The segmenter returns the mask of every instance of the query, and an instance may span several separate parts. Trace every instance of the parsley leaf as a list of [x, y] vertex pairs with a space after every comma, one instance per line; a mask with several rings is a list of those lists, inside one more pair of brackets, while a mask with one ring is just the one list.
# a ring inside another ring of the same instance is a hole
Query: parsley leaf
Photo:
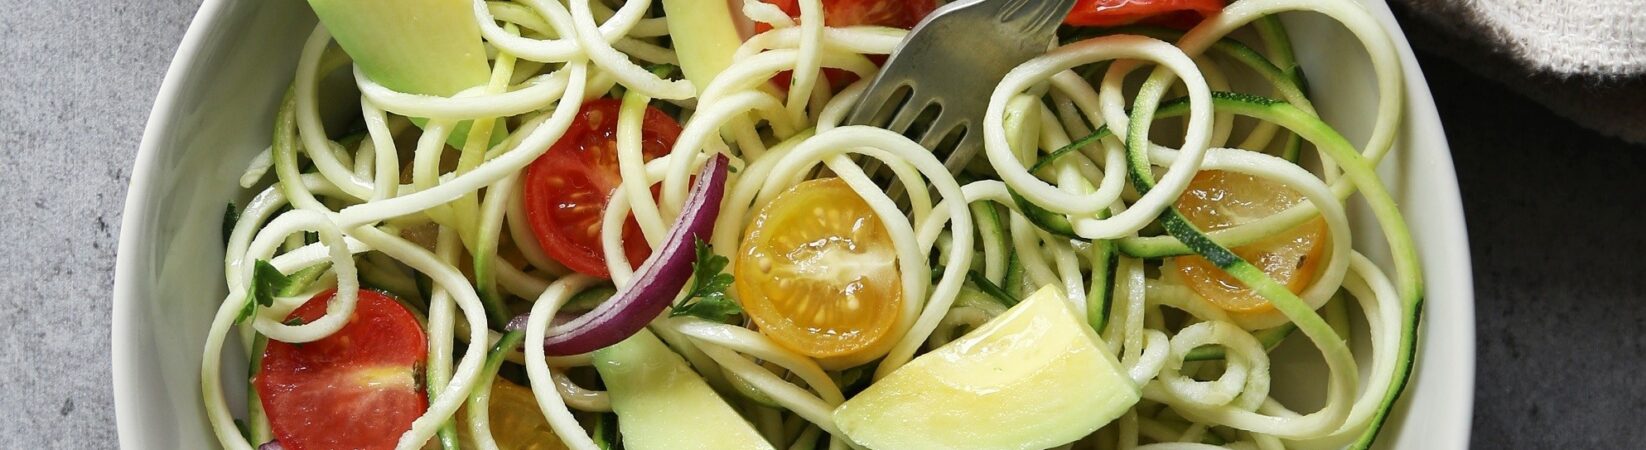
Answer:
[[229, 241], [235, 227], [239, 220], [240, 214], [234, 202], [228, 203], [224, 212], [221, 226], [222, 240], [226, 246]]
[[292, 283], [292, 279], [281, 272], [266, 260], [257, 260], [253, 270], [253, 276], [248, 288], [246, 303], [235, 322], [240, 323], [251, 317], [259, 306], [272, 306], [274, 297], [280, 293], [286, 291]]
[[696, 260], [694, 264], [694, 283], [691, 293], [674, 306], [669, 316], [674, 317], [688, 315], [718, 322], [725, 322], [732, 317], [742, 313], [741, 307], [725, 293], [726, 289], [733, 283], [733, 276], [723, 272], [729, 262], [728, 258], [714, 254], [710, 245], [700, 239], [696, 239]]
[[238, 314], [235, 323], [238, 324], [243, 323], [251, 317], [255, 312], [256, 308], [256, 304], [248, 299]]

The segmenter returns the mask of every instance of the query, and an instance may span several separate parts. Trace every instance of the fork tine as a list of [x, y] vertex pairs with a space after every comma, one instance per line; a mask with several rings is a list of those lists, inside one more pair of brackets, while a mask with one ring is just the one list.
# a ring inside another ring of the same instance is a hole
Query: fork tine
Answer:
[[917, 92], [911, 92], [908, 100], [900, 107], [891, 121], [885, 128], [896, 133], [903, 134], [908, 130], [912, 123], [929, 109], [935, 107], [941, 109], [941, 105], [929, 98], [921, 95]]
[[1018, 13], [1023, 7], [1029, 3], [1029, 0], [1003, 0], [1005, 3], [1000, 8], [997, 17], [1001, 22], [1009, 22], [1015, 20]]
[[[850, 124], [877, 126], [908, 136], [926, 148], [946, 155], [944, 165], [952, 171], [958, 171], [982, 151], [983, 139], [977, 123], [987, 108], [987, 97], [972, 94], [991, 90], [999, 79], [1019, 64], [1045, 51], [1057, 26], [1078, 0], [953, 0], [918, 24], [898, 47], [849, 115]], [[911, 125], [936, 111], [930, 127], [911, 133]], [[965, 67], [965, 75], [922, 69], [932, 67]], [[939, 149], [953, 144], [952, 150]]]
[[1051, 0], [1036, 5], [1037, 9], [1033, 11], [1034, 15], [1027, 20], [1023, 29], [1026, 35], [1038, 35], [1055, 29], [1073, 6], [1074, 0]]
[[874, 80], [857, 101], [856, 105], [848, 117], [846, 123], [851, 124], [879, 125], [876, 121], [891, 101], [893, 95], [901, 90], [906, 84], [900, 80], [893, 80], [889, 78], [882, 78]]
[[944, 161], [944, 165], [952, 174], [957, 173], [978, 154], [982, 147], [981, 133], [974, 127], [968, 126], [963, 130], [965, 134], [953, 150]]
[[929, 150], [936, 151], [937, 147], [942, 143], [944, 139], [954, 131], [954, 126], [943, 128], [934, 127], [930, 129], [922, 136], [918, 139], [918, 143]]
[[925, 148], [935, 151], [940, 144], [958, 128], [964, 125], [963, 118], [952, 110], [944, 110], [932, 123], [922, 136], [915, 137], [917, 141]]

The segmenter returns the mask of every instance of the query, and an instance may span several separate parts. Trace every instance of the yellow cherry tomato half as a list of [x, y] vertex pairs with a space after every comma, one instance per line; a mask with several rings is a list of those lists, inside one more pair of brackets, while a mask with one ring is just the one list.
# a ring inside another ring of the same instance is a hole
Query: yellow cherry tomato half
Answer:
[[[1304, 200], [1301, 194], [1278, 183], [1242, 174], [1220, 171], [1206, 171], [1198, 174], [1175, 205], [1192, 223], [1206, 231], [1213, 231], [1248, 223], [1288, 209]], [[1326, 247], [1327, 229], [1323, 219], [1316, 218], [1279, 234], [1231, 250], [1295, 293], [1300, 292], [1313, 280]], [[1201, 256], [1183, 256], [1174, 258], [1178, 271], [1188, 286], [1212, 303], [1230, 312], [1259, 312], [1274, 308], [1267, 300]]]
[[735, 268], [735, 285], [740, 301], [761, 332], [788, 349], [817, 358], [850, 359], [887, 348], [902, 305], [900, 277], [893, 241], [875, 211], [843, 181], [836, 177], [803, 182], [782, 193], [764, 207], [749, 226], [740, 247]]
[[[565, 450], [569, 447], [556, 435], [542, 413], [530, 389], [500, 378], [492, 382], [488, 416], [493, 439], [501, 449], [535, 450]], [[475, 443], [466, 422], [459, 425], [459, 437], [465, 448], [475, 448]], [[466, 411], [458, 417], [466, 417]]]

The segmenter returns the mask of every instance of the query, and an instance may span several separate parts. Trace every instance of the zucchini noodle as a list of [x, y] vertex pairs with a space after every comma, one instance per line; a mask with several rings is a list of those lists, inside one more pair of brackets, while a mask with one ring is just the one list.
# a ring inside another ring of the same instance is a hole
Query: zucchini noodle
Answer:
[[[702, 53], [679, 50], [673, 20], [650, 0], [471, 0], [476, 33], [483, 41], [486, 82], [447, 96], [398, 91], [367, 76], [321, 25], [310, 31], [274, 123], [272, 139], [238, 179], [248, 201], [225, 230], [225, 297], [208, 330], [200, 372], [206, 415], [223, 448], [256, 448], [236, 427], [237, 415], [263, 440], [271, 431], [261, 403], [242, 415], [228, 407], [223, 369], [223, 347], [237, 344], [259, 363], [264, 341], [298, 344], [323, 340], [349, 325], [365, 288], [392, 292], [425, 329], [428, 350], [418, 385], [429, 405], [398, 438], [397, 449], [501, 446], [489, 416], [495, 383], [529, 383], [537, 414], [570, 449], [591, 450], [619, 399], [594, 380], [594, 354], [551, 356], [539, 350], [557, 316], [594, 308], [590, 295], [637, 282], [630, 248], [665, 249], [698, 171], [722, 154], [730, 161], [720, 208], [705, 239], [714, 256], [735, 260], [759, 213], [796, 185], [815, 178], [836, 177], [872, 211], [889, 242], [900, 300], [885, 336], [865, 350], [836, 356], [812, 357], [759, 328], [746, 308], [723, 321], [664, 313], [647, 325], [775, 448], [855, 448], [833, 414], [854, 395], [919, 357], [991, 321], [1038, 287], [1057, 286], [1141, 392], [1142, 400], [1096, 432], [1059, 448], [1165, 450], [1369, 447], [1411, 374], [1423, 294], [1416, 250], [1401, 213], [1374, 170], [1394, 148], [1402, 117], [1402, 71], [1387, 32], [1361, 6], [1346, 0], [1238, 0], [1186, 32], [1140, 26], [1065, 29], [1049, 51], [1014, 68], [988, 93], [986, 114], [966, 131], [981, 133], [983, 154], [946, 163], [925, 144], [881, 128], [845, 121], [879, 69], [875, 57], [893, 53], [908, 31], [880, 26], [826, 26], [822, 0], [798, 0], [798, 19], [762, 0], [745, 0], [730, 13], [762, 31], [719, 50], [728, 62], [707, 79], [670, 79]], [[610, 147], [617, 180], [591, 228], [609, 280], [579, 273], [538, 240], [541, 212], [528, 205], [529, 167], [578, 126], [584, 101], [607, 96], [620, 100]], [[1362, 43], [1375, 70], [1378, 99], [1368, 138], [1357, 147], [1317, 115], [1278, 13], [1301, 11], [1336, 20]], [[1208, 170], [1235, 174], [1291, 190], [1298, 199], [1275, 212], [1204, 231], [1178, 208]], [[1323, 224], [1318, 255], [1300, 286], [1287, 285], [1238, 253], [1317, 220]], [[1293, 364], [1271, 350], [1295, 333], [1325, 360], [1324, 405], [1301, 413], [1271, 395], [1285, 384], [1273, 368]], [[1201, 257], [1265, 302], [1261, 308], [1228, 309], [1186, 278], [1182, 257]], [[661, 110], [682, 124], [667, 153], [652, 158], [650, 118]], [[1353, 309], [1364, 322], [1371, 353], [1356, 363], [1341, 312]], [[1354, 247], [1355, 233], [1379, 233], [1393, 259], [1393, 277], [1364, 254], [1385, 251]], [[336, 292], [319, 318], [302, 324], [285, 319], [329, 288]], [[265, 262], [294, 282], [259, 305]], [[1347, 203], [1358, 193], [1379, 229], [1351, 229]], [[358, 98], [330, 98], [336, 80], [351, 82]], [[1314, 171], [1296, 161], [1310, 146], [1319, 156]], [[327, 120], [336, 109], [354, 117], [348, 128]], [[742, 301], [736, 285], [725, 296]]]

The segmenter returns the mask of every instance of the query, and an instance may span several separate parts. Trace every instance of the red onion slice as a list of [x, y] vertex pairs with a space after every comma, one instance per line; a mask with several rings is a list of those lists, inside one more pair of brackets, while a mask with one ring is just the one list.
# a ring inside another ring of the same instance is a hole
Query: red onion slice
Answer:
[[[551, 327], [544, 342], [544, 354], [555, 356], [582, 354], [615, 344], [638, 332], [667, 308], [692, 276], [695, 259], [695, 242], [699, 239], [708, 240], [719, 212], [727, 178], [728, 157], [717, 155], [703, 167], [687, 197], [681, 213], [660, 246], [638, 269], [629, 283], [619, 288], [611, 298], [590, 311], [567, 323]], [[524, 315], [510, 321], [509, 329], [517, 329], [524, 324]]]

